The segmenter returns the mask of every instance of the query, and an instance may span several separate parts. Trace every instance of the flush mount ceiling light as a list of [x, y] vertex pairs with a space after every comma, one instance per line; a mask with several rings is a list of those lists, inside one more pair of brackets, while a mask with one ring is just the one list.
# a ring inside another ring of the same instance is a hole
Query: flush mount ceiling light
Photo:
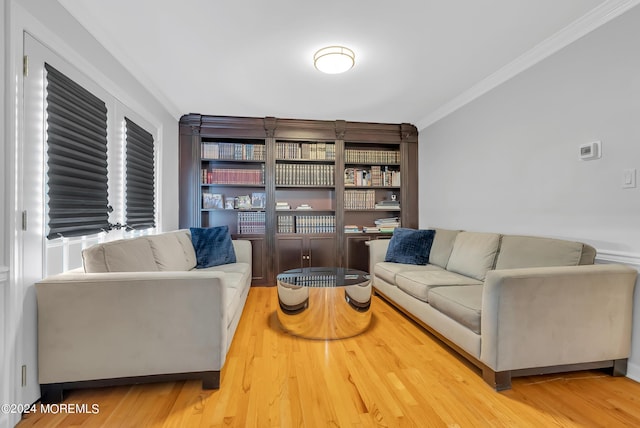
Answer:
[[330, 46], [318, 50], [314, 55], [314, 66], [320, 71], [329, 74], [337, 74], [345, 72], [352, 68], [355, 63], [355, 55], [353, 51], [343, 46]]

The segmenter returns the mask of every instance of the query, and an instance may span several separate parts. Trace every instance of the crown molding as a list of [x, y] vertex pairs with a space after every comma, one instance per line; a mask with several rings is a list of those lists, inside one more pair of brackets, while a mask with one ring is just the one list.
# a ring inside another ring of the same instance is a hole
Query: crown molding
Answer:
[[508, 64], [432, 112], [421, 120], [417, 122], [417, 126], [420, 131], [457, 110], [467, 104], [529, 68], [563, 48], [615, 18], [621, 15], [640, 3], [640, 0], [607, 0], [569, 25], [543, 41]]

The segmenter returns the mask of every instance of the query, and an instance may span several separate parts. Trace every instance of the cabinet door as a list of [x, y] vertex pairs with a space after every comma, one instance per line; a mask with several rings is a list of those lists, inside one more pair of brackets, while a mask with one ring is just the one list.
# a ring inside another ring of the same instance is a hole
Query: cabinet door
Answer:
[[346, 267], [348, 268], [360, 270], [365, 272], [369, 272], [369, 250], [366, 244], [372, 238], [367, 235], [346, 235]]
[[320, 237], [309, 237], [308, 244], [308, 253], [309, 257], [306, 261], [308, 266], [317, 267], [329, 267], [336, 266], [337, 261], [336, 258], [336, 240], [334, 236], [324, 236]]
[[301, 268], [304, 266], [303, 260], [304, 248], [304, 237], [279, 237], [276, 241], [276, 273], [280, 273], [287, 270]]
[[252, 285], [269, 285], [268, 272], [267, 249], [266, 240], [262, 237], [243, 237], [240, 235], [234, 235], [232, 239], [238, 239], [250, 241], [252, 246]]

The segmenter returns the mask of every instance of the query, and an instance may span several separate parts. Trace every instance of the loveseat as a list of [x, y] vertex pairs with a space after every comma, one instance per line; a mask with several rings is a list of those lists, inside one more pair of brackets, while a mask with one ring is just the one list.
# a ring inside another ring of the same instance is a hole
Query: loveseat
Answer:
[[236, 262], [196, 270], [197, 260], [189, 229], [98, 244], [83, 251], [83, 268], [49, 277], [37, 283], [39, 380], [43, 402], [62, 401], [63, 389], [191, 378], [202, 379], [203, 389], [219, 388], [221, 370], [238, 324], [251, 285], [251, 245], [249, 241], [231, 241], [227, 234], [226, 243], [235, 255]]
[[624, 375], [630, 350], [633, 294], [637, 271], [624, 265], [594, 264], [595, 248], [581, 243], [547, 238], [435, 229], [427, 263], [423, 265], [385, 261], [390, 244], [397, 251], [398, 240], [372, 240], [369, 244], [372, 280], [375, 293], [392, 304], [481, 369], [484, 380], [497, 390], [510, 389], [511, 377], [609, 367], [614, 375]]

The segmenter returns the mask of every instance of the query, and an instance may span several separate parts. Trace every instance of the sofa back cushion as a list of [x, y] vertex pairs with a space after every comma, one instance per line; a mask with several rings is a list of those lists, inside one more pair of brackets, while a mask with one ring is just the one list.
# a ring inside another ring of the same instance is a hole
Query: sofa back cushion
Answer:
[[147, 239], [143, 238], [136, 238], [132, 239], [123, 239], [95, 245], [82, 251], [85, 272], [89, 273], [110, 272], [127, 272], [158, 271], [158, 270], [152, 250]]
[[188, 230], [180, 230], [176, 231], [155, 235], [146, 236], [152, 251], [152, 252], [159, 271], [187, 271], [193, 269], [196, 265], [196, 258], [195, 253]]
[[454, 244], [447, 266], [447, 270], [474, 278], [478, 280], [483, 281], [487, 272], [493, 268], [500, 243], [500, 235], [491, 233], [467, 232], [461, 232], [457, 234]]
[[596, 249], [590, 245], [584, 244], [583, 245], [581, 258], [579, 264], [580, 265], [587, 265], [594, 264], [595, 262], [596, 253]]
[[429, 257], [429, 263], [443, 268], [446, 268], [451, 254], [456, 237], [460, 230], [435, 229], [435, 234]]
[[549, 238], [525, 236], [503, 235], [500, 250], [496, 263], [496, 269], [504, 269], [561, 266], [574, 266], [579, 265], [582, 257], [583, 247], [582, 243]]

